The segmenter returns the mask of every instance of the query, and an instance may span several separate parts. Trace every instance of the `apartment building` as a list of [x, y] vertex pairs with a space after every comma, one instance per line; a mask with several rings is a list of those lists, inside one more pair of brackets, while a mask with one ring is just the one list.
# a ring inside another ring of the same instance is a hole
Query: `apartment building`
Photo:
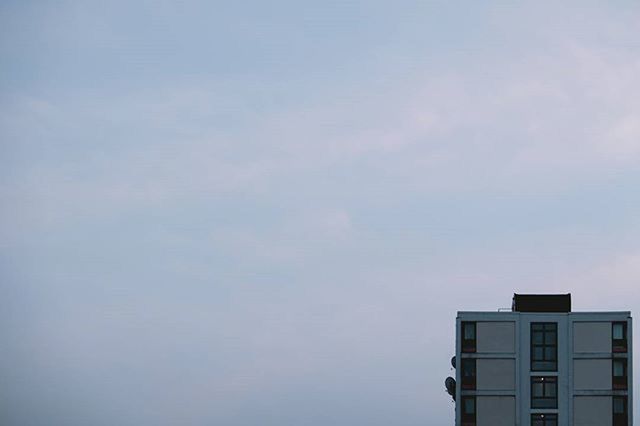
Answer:
[[571, 295], [524, 295], [514, 294], [511, 311], [485, 312], [458, 312], [456, 324], [456, 380], [449, 379], [449, 390], [456, 401], [456, 426], [632, 426], [632, 321], [630, 312], [571, 312]]

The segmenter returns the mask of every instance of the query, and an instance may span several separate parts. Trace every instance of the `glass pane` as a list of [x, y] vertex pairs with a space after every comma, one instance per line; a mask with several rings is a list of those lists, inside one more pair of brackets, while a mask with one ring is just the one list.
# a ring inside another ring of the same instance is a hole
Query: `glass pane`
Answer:
[[545, 360], [549, 360], [552, 361], [556, 359], [556, 351], [555, 347], [546, 347], [545, 350]]
[[532, 337], [532, 343], [535, 344], [543, 344], [544, 342], [544, 333], [540, 331], [536, 331], [538, 332], [533, 332]]
[[614, 402], [613, 407], [614, 413], [619, 414], [624, 414], [625, 410], [625, 408], [624, 399], [620, 398], [614, 398]]
[[613, 328], [613, 339], [620, 340], [624, 339], [624, 328], [623, 324], [619, 323], [614, 323]]
[[547, 426], [557, 426], [557, 418], [551, 418], [547, 420], [546, 425]]
[[613, 368], [613, 373], [615, 377], [623, 377], [624, 375], [624, 363], [621, 361], [614, 361]]
[[557, 338], [556, 333], [557, 332], [546, 332], [545, 335], [545, 343], [547, 344], [556, 345]]
[[543, 383], [537, 382], [538, 383], [533, 383], [532, 388], [532, 396], [535, 397], [540, 397], [544, 395], [544, 387]]
[[551, 361], [549, 362], [536, 362], [534, 365], [536, 371], [556, 371], [557, 367], [555, 361]]
[[542, 331], [543, 329], [543, 324], [536, 323], [531, 325], [531, 330], [534, 331]]
[[544, 358], [544, 348], [542, 347], [534, 347], [533, 350], [532, 356], [534, 361], [541, 360], [545, 359]]
[[556, 395], [556, 383], [545, 383], [545, 396], [550, 397], [555, 397]]
[[545, 399], [541, 398], [536, 398], [532, 399], [531, 407], [534, 408], [556, 408], [555, 406], [556, 404], [554, 400]]
[[472, 398], [469, 398], [465, 399], [464, 409], [466, 414], [471, 414], [475, 413], [475, 400]]
[[532, 419], [532, 426], [545, 426], [544, 421], [544, 420], [537, 418], [536, 419]]
[[463, 376], [468, 377], [476, 376], [475, 375], [475, 360], [473, 360], [465, 359], [464, 361], [463, 359], [462, 372]]
[[463, 324], [464, 330], [464, 339], [467, 340], [474, 340], [475, 338], [475, 328], [474, 324], [470, 323], [465, 323]]

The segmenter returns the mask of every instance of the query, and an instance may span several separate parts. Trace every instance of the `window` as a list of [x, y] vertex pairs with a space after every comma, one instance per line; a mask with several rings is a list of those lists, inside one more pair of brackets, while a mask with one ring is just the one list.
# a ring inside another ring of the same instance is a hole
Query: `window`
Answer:
[[553, 409], [557, 409], [557, 377], [549, 376], [544, 377], [531, 377], [531, 408]]
[[557, 371], [557, 323], [531, 323], [531, 371]]
[[612, 378], [613, 389], [627, 389], [627, 359], [621, 358], [614, 358], [612, 364], [612, 372], [613, 380]]
[[462, 378], [462, 389], [467, 390], [476, 390], [476, 359], [468, 358], [462, 358], [462, 368], [461, 372]]
[[531, 414], [531, 426], [558, 426], [558, 414]]
[[612, 352], [622, 353], [627, 352], [627, 322], [613, 322], [612, 325]]
[[613, 426], [628, 426], [628, 412], [627, 408], [628, 404], [626, 396], [613, 396]]
[[462, 322], [462, 352], [476, 352], [476, 322]]
[[476, 397], [462, 397], [462, 426], [476, 426]]

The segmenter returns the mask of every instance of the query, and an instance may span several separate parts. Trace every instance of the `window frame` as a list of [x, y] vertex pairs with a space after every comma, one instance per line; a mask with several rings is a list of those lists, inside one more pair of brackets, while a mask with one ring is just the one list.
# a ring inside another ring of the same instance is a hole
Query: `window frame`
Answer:
[[[475, 390], [477, 382], [477, 362], [476, 358], [462, 358], [461, 367], [461, 388], [464, 390]], [[467, 368], [471, 368], [472, 374], [466, 375]]]
[[[612, 358], [612, 390], [628, 390], [628, 363], [627, 358]], [[615, 369], [616, 363], [621, 363], [623, 370], [623, 376], [616, 376]]]
[[[532, 409], [558, 409], [558, 376], [531, 376], [530, 391], [530, 404]], [[542, 396], [535, 396], [534, 391], [534, 385], [542, 382]], [[547, 385], [549, 382], [555, 386], [554, 396], [547, 396]], [[536, 404], [536, 400], [538, 402], [552, 401], [552, 405], [542, 404]]]
[[[628, 350], [628, 327], [626, 321], [617, 321], [612, 323], [612, 353], [626, 353]], [[623, 334], [623, 339], [615, 339], [615, 330], [616, 326], [622, 326]]]
[[[558, 326], [557, 322], [530, 322], [530, 367], [531, 371], [540, 372], [545, 371], [554, 372], [558, 372]], [[542, 343], [534, 343], [534, 333], [542, 333]], [[555, 339], [553, 343], [546, 343], [547, 337], [547, 333], [555, 333]], [[535, 359], [535, 351], [537, 348], [541, 348], [543, 357], [540, 359]], [[554, 359], [547, 359], [547, 349], [553, 347]], [[541, 368], [539, 364], [553, 363], [553, 368]], [[541, 327], [541, 330], [534, 330], [535, 327]], [[553, 326], [553, 329], [546, 330], [549, 326]]]
[[[628, 406], [628, 396], [613, 396], [612, 411], [612, 426], [628, 426], [628, 419], [629, 415]], [[623, 413], [616, 413], [616, 400], [622, 401], [623, 405]]]
[[[477, 325], [475, 321], [461, 321], [461, 353], [475, 353], [477, 348]], [[466, 339], [466, 327], [473, 327], [473, 339]]]
[[[463, 396], [461, 402], [462, 403], [461, 410], [461, 426], [476, 426], [477, 416], [477, 401], [475, 396]], [[466, 413], [466, 401], [470, 401], [469, 400], [473, 401], [473, 413]]]

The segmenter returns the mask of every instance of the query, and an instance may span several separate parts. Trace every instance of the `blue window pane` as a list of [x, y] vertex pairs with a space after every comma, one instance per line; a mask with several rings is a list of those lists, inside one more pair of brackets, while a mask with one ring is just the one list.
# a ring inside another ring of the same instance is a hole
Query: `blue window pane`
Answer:
[[533, 350], [532, 357], [533, 355], [533, 360], [543, 360], [544, 358], [544, 348], [540, 347], [534, 347]]
[[532, 340], [533, 344], [543, 344], [544, 342], [544, 333], [542, 332], [533, 332], [532, 336]]
[[557, 340], [557, 336], [555, 332], [546, 332], [545, 335], [545, 344], [548, 344], [555, 345]]
[[546, 347], [545, 350], [545, 360], [549, 360], [551, 361], [556, 359], [556, 351], [555, 347]]
[[624, 339], [624, 325], [621, 323], [615, 323], [613, 326], [613, 339], [620, 340]]

